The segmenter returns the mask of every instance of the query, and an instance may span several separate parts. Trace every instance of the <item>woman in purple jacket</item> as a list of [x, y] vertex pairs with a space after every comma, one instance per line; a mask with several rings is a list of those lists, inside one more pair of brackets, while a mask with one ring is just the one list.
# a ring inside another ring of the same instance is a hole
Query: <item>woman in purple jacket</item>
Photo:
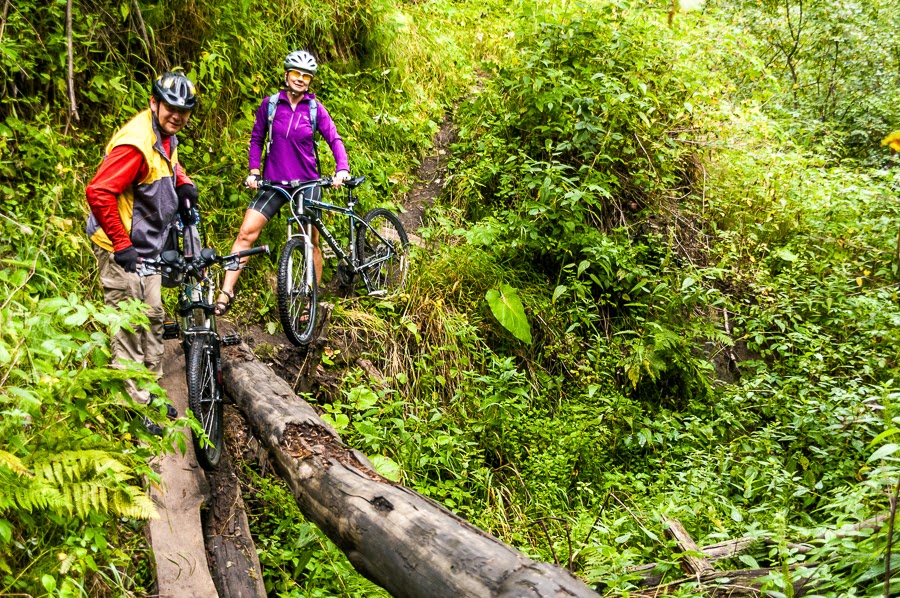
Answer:
[[[333, 186], [340, 187], [344, 181], [350, 178], [348, 158], [342, 141], [330, 116], [323, 105], [307, 90], [317, 71], [317, 61], [308, 51], [299, 50], [289, 53], [284, 62], [284, 75], [285, 89], [275, 96], [263, 100], [257, 111], [249, 148], [249, 174], [244, 182], [248, 188], [257, 189], [261, 176], [261, 157], [266, 146], [266, 155], [262, 170], [266, 180], [281, 181], [297, 180], [308, 181], [320, 178], [313, 135], [318, 131], [331, 148], [336, 164]], [[259, 190], [247, 209], [238, 235], [232, 246], [232, 253], [252, 247], [266, 223], [277, 213], [286, 201], [283, 194], [270, 190]], [[240, 271], [226, 272], [215, 313], [222, 315], [227, 312], [234, 298], [234, 290]], [[313, 227], [312, 235], [316, 280], [322, 280], [322, 256], [319, 246], [318, 231]], [[316, 102], [315, 131], [310, 118], [310, 105]], [[276, 101], [270, 128], [269, 119], [269, 101]], [[316, 187], [309, 192], [320, 192], [320, 188]]]

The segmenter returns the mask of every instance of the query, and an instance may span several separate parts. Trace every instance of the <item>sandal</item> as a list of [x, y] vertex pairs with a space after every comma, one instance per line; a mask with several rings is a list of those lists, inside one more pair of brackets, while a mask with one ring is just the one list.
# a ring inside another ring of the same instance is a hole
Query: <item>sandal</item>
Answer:
[[235, 292], [229, 292], [223, 289], [220, 290], [220, 295], [224, 295], [228, 298], [228, 302], [222, 301], [217, 301], [214, 305], [214, 312], [216, 316], [222, 316], [226, 314], [230, 309], [231, 305], [234, 300], [235, 296]]
[[[167, 400], [164, 404], [166, 408], [166, 417], [170, 420], [176, 420], [179, 415], [177, 409], [170, 403]], [[150, 393], [150, 401], [151, 405], [160, 397], [156, 394]]]

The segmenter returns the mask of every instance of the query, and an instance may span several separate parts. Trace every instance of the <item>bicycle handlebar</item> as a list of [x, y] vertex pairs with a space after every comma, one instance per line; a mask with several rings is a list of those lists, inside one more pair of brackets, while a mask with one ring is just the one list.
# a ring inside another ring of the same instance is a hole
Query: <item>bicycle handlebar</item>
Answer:
[[188, 260], [184, 259], [179, 252], [173, 250], [167, 251], [157, 258], [138, 258], [138, 268], [147, 273], [158, 273], [164, 268], [170, 268], [185, 273], [194, 270], [199, 270], [214, 263], [223, 263], [228, 270], [232, 265], [237, 266], [241, 259], [257, 254], [270, 252], [268, 244], [222, 256], [217, 255], [214, 249], [208, 248], [201, 250], [200, 255]]
[[[298, 179], [287, 181], [260, 180], [258, 184], [258, 188], [265, 189], [281, 188], [286, 187], [295, 190], [301, 188], [307, 188], [317, 186], [327, 188], [333, 186], [333, 177], [323, 177], [319, 179], [308, 181]], [[349, 189], [353, 189], [359, 186], [366, 180], [364, 176], [359, 176], [345, 180], [343, 186]]]
[[235, 258], [239, 259], [262, 253], [270, 254], [270, 250], [268, 245], [264, 245], [258, 247], [252, 248], [238, 252], [219, 258], [222, 261]]
[[295, 188], [319, 186], [324, 187], [330, 187], [333, 183], [332, 177], [322, 177], [322, 178], [310, 181], [306, 181], [298, 179], [287, 181], [264, 180], [260, 180], [258, 184], [258, 188], [275, 188], [288, 187], [293, 189]]

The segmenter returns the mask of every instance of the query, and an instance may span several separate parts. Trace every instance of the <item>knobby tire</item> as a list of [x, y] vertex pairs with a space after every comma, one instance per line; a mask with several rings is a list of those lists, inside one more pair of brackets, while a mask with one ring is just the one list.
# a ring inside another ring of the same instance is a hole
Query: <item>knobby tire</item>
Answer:
[[220, 381], [220, 360], [217, 342], [211, 335], [198, 334], [192, 341], [188, 358], [187, 382], [188, 390], [188, 404], [195, 417], [200, 423], [211, 444], [201, 440], [196, 434], [192, 434], [193, 442], [198, 461], [201, 467], [206, 470], [214, 469], [218, 464], [224, 447], [223, 440], [223, 391]]
[[[287, 337], [295, 346], [306, 346], [311, 341], [315, 327], [317, 311], [317, 284], [312, 255], [306, 256], [306, 242], [304, 237], [300, 236], [289, 240], [283, 250], [280, 258], [278, 272], [278, 302], [280, 322]], [[308, 268], [312, 283], [311, 288], [305, 283]], [[309, 313], [306, 321], [301, 321], [305, 312]]]

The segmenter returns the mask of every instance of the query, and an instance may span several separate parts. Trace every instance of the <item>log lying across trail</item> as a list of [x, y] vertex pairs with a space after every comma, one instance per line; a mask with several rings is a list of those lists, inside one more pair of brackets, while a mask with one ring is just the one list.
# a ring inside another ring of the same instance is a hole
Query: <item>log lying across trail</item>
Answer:
[[359, 572], [397, 597], [458, 598], [463, 596], [532, 597], [598, 597], [594, 591], [561, 567], [532, 560], [460, 518], [436, 502], [381, 477], [362, 454], [344, 445], [335, 431], [319, 418], [311, 406], [294, 394], [291, 386], [254, 358], [245, 345], [228, 349], [224, 361], [225, 390], [233, 397], [293, 493], [302, 512], [342, 550]]
[[[151, 485], [151, 496], [161, 518], [150, 521], [147, 528], [156, 567], [157, 596], [161, 598], [177, 598], [188, 596], [207, 598], [260, 598], [266, 595], [259, 562], [250, 533], [238, 483], [227, 451], [216, 473], [203, 473], [196, 460], [189, 429], [183, 428], [187, 441], [185, 454], [178, 451], [164, 453], [153, 463], [162, 483]], [[166, 346], [163, 363], [165, 373], [159, 384], [167, 390], [167, 399], [184, 415], [188, 408], [184, 367], [184, 356], [180, 343], [169, 342]]]

